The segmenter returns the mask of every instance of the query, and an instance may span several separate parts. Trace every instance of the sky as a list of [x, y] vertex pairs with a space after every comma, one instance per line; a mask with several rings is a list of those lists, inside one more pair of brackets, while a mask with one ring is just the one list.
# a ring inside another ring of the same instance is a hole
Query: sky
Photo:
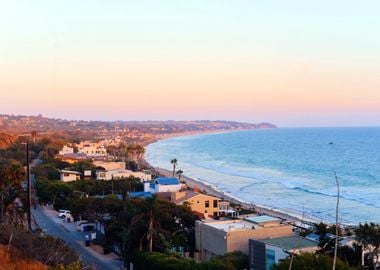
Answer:
[[33, 115], [42, 114], [46, 116], [67, 119], [102, 120], [173, 120], [218, 119], [254, 122], [268, 121], [283, 126], [380, 126], [380, 1], [326, 0], [313, 1], [303, 0], [236, 0], [232, 1], [216, 0], [106, 1], [88, 0], [0, 0], [0, 113]]

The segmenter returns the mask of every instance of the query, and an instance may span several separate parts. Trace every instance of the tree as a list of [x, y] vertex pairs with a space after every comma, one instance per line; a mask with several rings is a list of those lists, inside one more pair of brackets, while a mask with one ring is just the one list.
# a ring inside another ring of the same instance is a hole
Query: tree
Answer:
[[[304, 253], [300, 255], [294, 257], [292, 266], [292, 270], [330, 270], [333, 265], [333, 258], [327, 255], [321, 254]], [[291, 258], [286, 258], [286, 259], [273, 266], [272, 270], [288, 270], [290, 263]], [[356, 269], [343, 262], [339, 259], [337, 259], [336, 264], [336, 269], [341, 270], [352, 270]]]
[[175, 176], [176, 166], [178, 162], [179, 161], [175, 158], [171, 160], [171, 164], [173, 165], [173, 178]]
[[376, 269], [376, 265], [378, 261], [378, 256], [380, 245], [380, 225], [372, 223], [366, 223], [364, 224], [359, 224], [358, 228], [355, 229], [356, 237], [360, 244], [362, 244], [365, 249], [370, 251], [370, 258], [373, 263], [373, 269]]
[[21, 189], [21, 184], [25, 176], [25, 172], [20, 162], [13, 160], [0, 160], [0, 222], [3, 221], [5, 214], [7, 206], [9, 206], [13, 202], [17, 194], [16, 190]]
[[177, 173], [179, 180], [180, 181], [181, 181], [181, 177], [183, 173], [183, 171], [181, 170], [179, 170], [175, 173]]

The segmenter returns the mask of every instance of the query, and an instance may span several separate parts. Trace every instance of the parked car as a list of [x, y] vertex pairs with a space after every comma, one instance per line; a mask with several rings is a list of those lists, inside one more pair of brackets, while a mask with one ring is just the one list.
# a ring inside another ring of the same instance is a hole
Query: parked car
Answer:
[[59, 210], [58, 215], [59, 218], [65, 218], [71, 216], [71, 211], [67, 210]]

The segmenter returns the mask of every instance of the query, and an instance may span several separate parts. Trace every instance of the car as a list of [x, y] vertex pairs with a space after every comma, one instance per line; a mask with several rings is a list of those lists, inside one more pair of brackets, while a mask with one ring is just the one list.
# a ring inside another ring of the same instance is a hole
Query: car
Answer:
[[65, 218], [71, 216], [71, 211], [67, 210], [59, 210], [58, 215], [59, 218]]

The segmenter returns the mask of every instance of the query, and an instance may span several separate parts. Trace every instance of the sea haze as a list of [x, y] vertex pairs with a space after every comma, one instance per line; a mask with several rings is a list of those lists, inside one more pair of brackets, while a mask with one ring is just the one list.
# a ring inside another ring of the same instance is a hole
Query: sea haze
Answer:
[[153, 165], [168, 169], [172, 168], [170, 161], [173, 157], [178, 159], [178, 168], [183, 170], [186, 175], [208, 183], [236, 198], [299, 215], [314, 217], [322, 221], [334, 222], [335, 217], [336, 189], [334, 171], [338, 174], [341, 187], [341, 203], [340, 210], [341, 222], [347, 224], [371, 221], [380, 223], [380, 128], [282, 128], [280, 129], [262, 129], [215, 134], [200, 135], [174, 138], [163, 140], [148, 146], [146, 158]]

